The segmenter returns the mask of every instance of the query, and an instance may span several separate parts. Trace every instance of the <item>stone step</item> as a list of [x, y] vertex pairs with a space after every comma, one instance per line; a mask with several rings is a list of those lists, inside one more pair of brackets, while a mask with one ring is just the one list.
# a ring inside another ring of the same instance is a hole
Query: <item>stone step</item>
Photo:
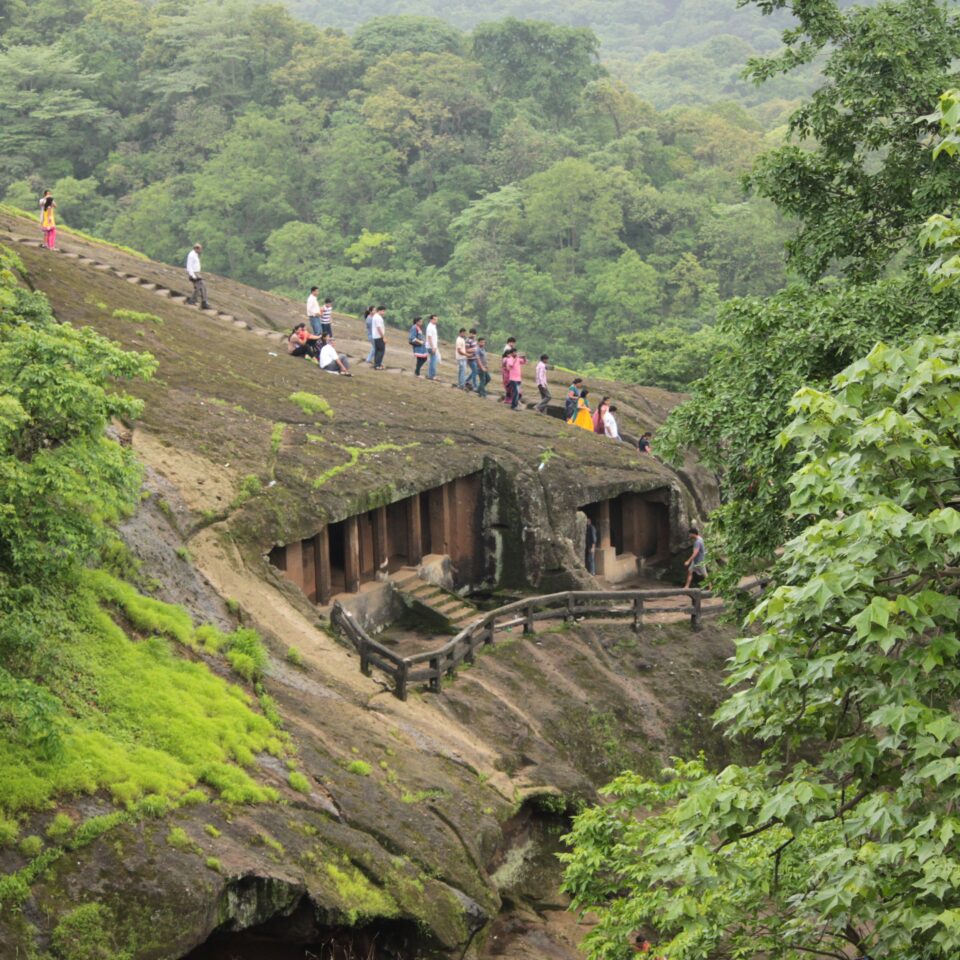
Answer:
[[157, 295], [165, 298], [169, 298], [173, 296], [173, 293], [169, 289], [161, 287], [157, 287], [153, 292]]

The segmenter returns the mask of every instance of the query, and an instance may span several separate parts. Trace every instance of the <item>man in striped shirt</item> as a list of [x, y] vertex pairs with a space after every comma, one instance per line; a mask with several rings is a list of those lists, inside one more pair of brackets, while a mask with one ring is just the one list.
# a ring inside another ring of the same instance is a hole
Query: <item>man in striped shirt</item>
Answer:
[[329, 339], [333, 336], [332, 329], [332, 319], [333, 303], [332, 299], [327, 298], [323, 306], [320, 311], [321, 333]]

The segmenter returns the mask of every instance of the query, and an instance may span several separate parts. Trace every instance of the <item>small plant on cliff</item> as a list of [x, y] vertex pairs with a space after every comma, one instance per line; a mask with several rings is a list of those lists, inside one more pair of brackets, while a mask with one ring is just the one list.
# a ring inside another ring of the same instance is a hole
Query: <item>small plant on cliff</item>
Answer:
[[51, 950], [55, 960], [131, 960], [134, 951], [128, 945], [121, 947], [117, 938], [117, 921], [108, 907], [98, 903], [89, 903], [78, 907], [63, 916], [55, 928], [51, 938]]
[[112, 317], [134, 323], [143, 324], [147, 323], [158, 325], [163, 325], [163, 319], [153, 314], [125, 309], [117, 309], [112, 312]]
[[304, 414], [315, 416], [320, 415], [330, 418], [334, 417], [333, 411], [328, 402], [322, 397], [318, 395], [301, 391], [290, 395], [288, 399], [302, 410]]
[[358, 759], [349, 762], [346, 766], [347, 771], [354, 774], [365, 777], [370, 775], [372, 771], [372, 766], [365, 761]]

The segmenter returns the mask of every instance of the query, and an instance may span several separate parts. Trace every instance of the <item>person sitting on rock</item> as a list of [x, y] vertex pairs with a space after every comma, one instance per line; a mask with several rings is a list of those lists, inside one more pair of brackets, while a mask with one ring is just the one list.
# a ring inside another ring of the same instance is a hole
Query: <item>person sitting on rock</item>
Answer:
[[324, 340], [319, 353], [319, 364], [320, 368], [326, 371], [336, 373], [347, 376], [352, 376], [349, 372], [349, 367], [345, 355], [338, 353], [335, 346], [335, 339], [331, 337]]
[[292, 330], [287, 341], [288, 355], [299, 357], [317, 358], [319, 353], [318, 343], [321, 338], [307, 331], [306, 322], [300, 322]]

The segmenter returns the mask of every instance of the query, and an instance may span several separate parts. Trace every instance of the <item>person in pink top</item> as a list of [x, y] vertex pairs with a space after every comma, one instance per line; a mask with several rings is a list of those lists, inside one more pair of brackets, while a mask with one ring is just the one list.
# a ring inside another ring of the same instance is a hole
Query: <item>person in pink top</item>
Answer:
[[504, 359], [504, 367], [507, 378], [507, 385], [511, 409], [517, 410], [521, 394], [522, 368], [527, 362], [526, 356], [518, 353], [517, 348], [512, 348]]

